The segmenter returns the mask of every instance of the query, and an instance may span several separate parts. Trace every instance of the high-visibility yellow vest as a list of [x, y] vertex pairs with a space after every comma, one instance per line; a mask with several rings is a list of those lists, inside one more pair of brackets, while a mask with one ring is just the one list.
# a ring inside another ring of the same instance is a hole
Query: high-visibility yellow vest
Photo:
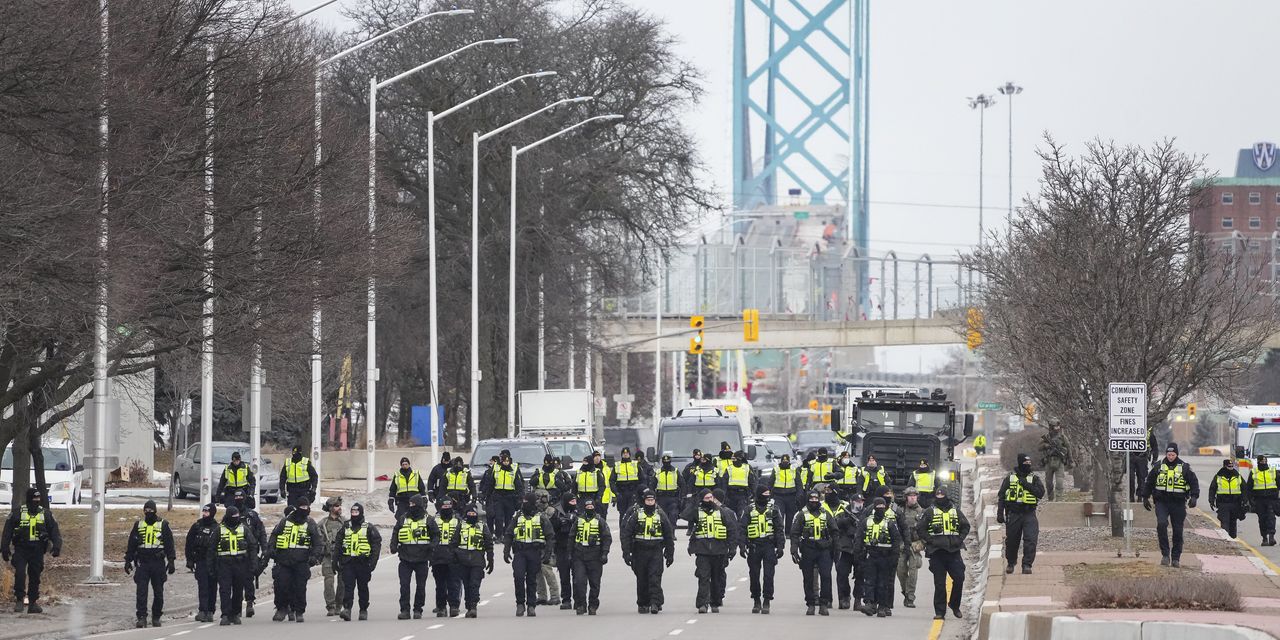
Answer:
[[1216, 490], [1217, 495], [1242, 495], [1242, 478], [1238, 475], [1231, 477], [1221, 475], [1216, 476]]
[[987, 439], [985, 435], [977, 435], [974, 440], [974, 444], [975, 448], [986, 447]]
[[589, 519], [578, 518], [575, 536], [575, 542], [581, 546], [598, 546], [600, 543], [599, 535], [600, 523], [597, 518], [593, 517]]
[[808, 467], [810, 476], [807, 482], [811, 483], [824, 482], [833, 471], [834, 467], [834, 461], [830, 460], [822, 462], [815, 459]]
[[1270, 469], [1264, 470], [1256, 469], [1251, 473], [1252, 491], [1277, 489], [1276, 469]]
[[45, 517], [43, 510], [33, 516], [29, 515], [27, 506], [20, 506], [19, 529], [25, 529], [27, 533], [27, 541], [39, 541], [44, 533]]
[[914, 477], [915, 485], [918, 491], [928, 493], [934, 491], [936, 472], [932, 471], [923, 472], [917, 471], [913, 473]]
[[493, 469], [494, 490], [511, 491], [515, 491], [515, 480], [518, 469], [513, 465], [512, 470], [506, 470], [499, 465]]
[[666, 492], [677, 491], [679, 486], [678, 477], [678, 472], [673, 469], [669, 471], [664, 470], [657, 472], [657, 491], [662, 492]]
[[302, 548], [309, 549], [311, 545], [311, 538], [308, 531], [308, 523], [298, 524], [286, 519], [280, 534], [276, 538], [275, 549], [297, 549]]
[[310, 460], [303, 456], [299, 461], [293, 462], [291, 458], [285, 463], [285, 475], [286, 483], [292, 484], [309, 482], [310, 478], [309, 474], [310, 466]]
[[514, 531], [514, 539], [519, 542], [526, 543], [545, 543], [545, 538], [541, 522], [541, 517], [537, 514], [531, 517], [526, 516], [522, 513], [517, 516]]
[[1171, 468], [1164, 464], [1160, 464], [1155, 484], [1156, 488], [1164, 491], [1168, 493], [1186, 493], [1188, 489], [1187, 483], [1182, 471], [1183, 464], [1180, 462]]
[[549, 491], [556, 489], [556, 477], [558, 474], [556, 471], [548, 472], [544, 469], [539, 469], [535, 474], [535, 486]]
[[371, 546], [368, 540], [367, 530], [368, 524], [363, 522], [358, 529], [347, 528], [344, 536], [343, 555], [349, 557], [367, 557], [371, 555]]
[[164, 521], [161, 519], [157, 519], [156, 523], [148, 525], [144, 520], [139, 520], [137, 524], [137, 529], [139, 536], [139, 548], [146, 549], [159, 549], [163, 547], [162, 534], [162, 528]]
[[1006, 493], [1005, 501], [1013, 503], [1017, 503], [1034, 506], [1038, 501], [1036, 497], [1024, 488], [1018, 479], [1017, 474], [1011, 474], [1009, 478], [1009, 487]]
[[483, 524], [478, 523], [474, 525], [467, 522], [463, 522], [460, 527], [460, 533], [459, 548], [464, 550], [473, 551], [481, 551], [485, 549], [485, 544]]
[[454, 535], [458, 528], [459, 518], [452, 518], [447, 521], [440, 517], [436, 516], [437, 525], [440, 532], [440, 540], [441, 544], [447, 544], [453, 541]]
[[431, 543], [427, 518], [417, 520], [407, 517], [403, 521], [397, 534], [397, 540], [400, 545], [422, 545]]
[[716, 469], [707, 470], [702, 467], [697, 467], [693, 470], [694, 478], [694, 483], [695, 487], [704, 488], [716, 487], [718, 481], [719, 473]]
[[217, 549], [217, 556], [242, 556], [247, 552], [245, 541], [246, 536], [243, 524], [238, 525], [233, 529], [228, 528], [224, 523], [220, 527], [220, 536]]
[[594, 470], [589, 472], [585, 471], [580, 471], [577, 476], [577, 490], [580, 495], [584, 493], [593, 494], [599, 491], [599, 477]]
[[748, 515], [747, 532], [747, 537], [752, 540], [771, 537], [774, 535], [773, 521], [773, 510], [767, 508], [762, 512], [754, 505]]
[[728, 468], [732, 466], [732, 458], [717, 458], [716, 468], [723, 474], [727, 472]]
[[465, 470], [458, 471], [451, 471], [446, 474], [447, 482], [447, 491], [454, 492], [465, 492], [469, 490], [469, 484], [470, 478], [469, 471]]
[[740, 488], [749, 488], [749, 482], [750, 467], [744, 464], [740, 466], [734, 465], [729, 467], [727, 483], [729, 487]]
[[[862, 490], [864, 493], [868, 491], [870, 486], [870, 482], [872, 475], [869, 468], [862, 470], [861, 474], [862, 482]], [[886, 483], [885, 472], [883, 467], [876, 467], [874, 474], [876, 481], [879, 486], [884, 486]]]
[[842, 466], [843, 474], [835, 480], [835, 485], [848, 486], [856, 485], [859, 469], [854, 465]]
[[244, 488], [248, 487], [248, 468], [242, 464], [239, 468], [234, 468], [229, 464], [224, 470], [225, 486], [228, 488]]
[[848, 502], [842, 500], [837, 502], [837, 506], [833, 508], [824, 500], [821, 504], [823, 510], [834, 518], [847, 510], [849, 506]]
[[663, 539], [662, 521], [660, 512], [656, 511], [651, 515], [641, 511], [637, 514], [637, 524], [635, 538], [637, 540], [652, 541], [658, 541]]
[[407, 478], [401, 473], [395, 473], [394, 483], [396, 487], [397, 495], [409, 493], [419, 493], [420, 474], [414, 469]]
[[893, 521], [887, 517], [883, 518], [879, 523], [875, 522], [874, 515], [866, 521], [864, 540], [864, 544], [877, 547], [888, 548], [892, 546], [889, 528]]
[[773, 477], [773, 487], [779, 489], [790, 489], [796, 487], [796, 483], [795, 470], [791, 468], [783, 469], [779, 467], [775, 467]]
[[828, 525], [828, 515], [820, 513], [816, 515], [806, 509], [802, 512], [804, 519], [804, 525], [802, 531], [802, 538], [810, 540], [820, 540], [824, 539], [826, 529]]
[[725, 525], [718, 509], [709, 513], [700, 509], [698, 513], [698, 517], [694, 533], [695, 537], [705, 539], [710, 539], [725, 540], [728, 536], [728, 531]]
[[618, 463], [615, 477], [618, 482], [631, 482], [639, 480], [640, 469], [638, 463], [634, 461], [624, 461]]
[[955, 508], [943, 510], [934, 506], [932, 516], [929, 527], [929, 532], [933, 535], [939, 535], [958, 536], [958, 516]]
[[611, 504], [614, 496], [612, 489], [612, 484], [614, 476], [614, 472], [611, 466], [604, 462], [601, 467], [602, 474], [604, 478], [604, 492], [601, 497], [601, 501], [606, 505]]

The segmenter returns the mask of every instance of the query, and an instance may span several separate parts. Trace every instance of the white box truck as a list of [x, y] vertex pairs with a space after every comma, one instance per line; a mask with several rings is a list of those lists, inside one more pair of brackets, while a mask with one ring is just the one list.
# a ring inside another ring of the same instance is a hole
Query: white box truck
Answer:
[[553, 455], [563, 459], [567, 457], [571, 462], [563, 468], [572, 476], [576, 476], [576, 471], [583, 457], [594, 451], [592, 432], [595, 400], [592, 391], [583, 389], [556, 389], [552, 390], [523, 390], [518, 392], [519, 426], [519, 436], [525, 438], [539, 438], [545, 440]]

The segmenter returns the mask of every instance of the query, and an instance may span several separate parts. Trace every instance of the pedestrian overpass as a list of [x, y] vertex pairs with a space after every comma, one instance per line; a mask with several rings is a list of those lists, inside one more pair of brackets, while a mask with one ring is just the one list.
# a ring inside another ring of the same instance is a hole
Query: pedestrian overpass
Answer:
[[[962, 317], [957, 314], [941, 314], [931, 318], [916, 318], [893, 320], [826, 321], [784, 316], [769, 317], [762, 314], [760, 318], [760, 340], [755, 342], [745, 342], [742, 317], [706, 317], [703, 331], [705, 348], [717, 350], [760, 349], [800, 349], [962, 344]], [[632, 315], [624, 318], [601, 319], [596, 325], [600, 347], [611, 352], [687, 351], [690, 337], [697, 331], [689, 326], [689, 315], [663, 316], [660, 323], [654, 314], [645, 317]]]

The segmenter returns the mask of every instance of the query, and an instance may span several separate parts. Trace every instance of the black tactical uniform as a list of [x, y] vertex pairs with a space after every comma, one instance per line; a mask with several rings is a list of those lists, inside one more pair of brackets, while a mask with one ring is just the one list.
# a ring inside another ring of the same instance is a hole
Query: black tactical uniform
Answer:
[[303, 623], [307, 604], [306, 593], [311, 567], [319, 565], [325, 554], [323, 546], [323, 536], [318, 526], [310, 517], [310, 501], [300, 498], [295, 502], [294, 509], [275, 526], [264, 549], [264, 556], [275, 561], [274, 582], [274, 602], [276, 610], [272, 620], [279, 622], [290, 614], [295, 622]]
[[665, 602], [662, 581], [664, 570], [674, 562], [675, 525], [673, 516], [668, 514], [658, 507], [656, 493], [651, 489], [646, 489], [641, 492], [639, 505], [622, 516], [620, 539], [624, 563], [631, 567], [636, 577], [637, 603], [638, 613], [658, 614]]
[[44, 507], [40, 490], [28, 488], [24, 505], [11, 512], [4, 526], [3, 535], [0, 539], [0, 554], [6, 562], [11, 562], [14, 569], [15, 612], [22, 613], [24, 596], [28, 599], [27, 613], [42, 613], [42, 609], [38, 604], [40, 583], [44, 565], [44, 553], [49, 552], [54, 559], [60, 555], [62, 542], [57, 524], [51, 512]]
[[487, 524], [479, 516], [479, 509], [473, 504], [467, 508], [464, 520], [458, 525], [458, 533], [454, 539], [455, 571], [461, 570], [467, 618], [477, 618], [481, 584], [486, 573], [492, 573], [494, 567], [493, 548], [493, 538]]
[[367, 612], [370, 602], [368, 583], [380, 557], [381, 537], [377, 527], [365, 521], [362, 504], [354, 503], [350, 510], [350, 518], [336, 540], [333, 556], [342, 572], [344, 592], [343, 597], [343, 608], [339, 615], [345, 621], [350, 621], [352, 608], [355, 603], [355, 593], [359, 590], [359, 620], [367, 620]]
[[132, 573], [136, 586], [136, 628], [146, 627], [148, 590], [152, 591], [151, 625], [159, 628], [164, 602], [164, 584], [168, 576], [175, 572], [176, 551], [172, 532], [167, 522], [157, 516], [155, 501], [149, 500], [144, 504], [144, 519], [138, 520], [130, 532], [125, 558], [125, 574]]
[[582, 506], [580, 514], [574, 518], [570, 528], [573, 538], [569, 546], [569, 554], [573, 567], [573, 598], [577, 615], [589, 614], [594, 616], [599, 606], [599, 596], [603, 565], [607, 563], [612, 540], [611, 532], [605, 518], [597, 513], [597, 505], [592, 501], [587, 500]]
[[397, 619], [409, 619], [411, 587], [415, 587], [412, 612], [413, 619], [421, 619], [426, 599], [426, 581], [435, 546], [440, 544], [440, 531], [436, 520], [427, 515], [425, 505], [426, 496], [416, 495], [409, 499], [405, 512], [400, 515], [393, 529], [389, 546], [391, 553], [399, 556], [398, 574], [400, 586], [400, 611]]
[[871, 513], [860, 516], [854, 539], [857, 548], [856, 555], [863, 559], [866, 574], [865, 581], [866, 588], [863, 594], [864, 605], [862, 610], [866, 615], [889, 616], [893, 606], [894, 583], [902, 539], [897, 519], [888, 516], [889, 509], [884, 498], [875, 498]]
[[216, 568], [222, 612], [220, 625], [239, 625], [245, 591], [252, 579], [258, 560], [259, 542], [250, 528], [242, 519], [237, 507], [228, 507], [219, 529], [217, 545], [211, 546], [209, 558]]
[[537, 581], [543, 561], [550, 559], [554, 543], [554, 530], [550, 519], [538, 510], [537, 497], [530, 493], [522, 498], [520, 511], [514, 516], [504, 535], [504, 561], [512, 565], [517, 618], [527, 613], [531, 617], [536, 616], [536, 599]]
[[438, 503], [437, 514], [434, 521], [439, 534], [438, 543], [432, 553], [431, 561], [432, 565], [431, 569], [436, 588], [434, 613], [437, 617], [458, 616], [461, 604], [463, 567], [457, 566], [457, 555], [455, 550], [462, 520], [455, 511], [455, 504], [451, 498], [446, 497]]
[[770, 487], [758, 486], [753, 505], [743, 515], [739, 524], [740, 553], [746, 558], [749, 570], [750, 594], [753, 601], [752, 613], [770, 614], [770, 601], [774, 595], [774, 579], [777, 562], [784, 554], [786, 537], [784, 519], [772, 497]]
[[833, 539], [836, 533], [833, 519], [823, 508], [819, 494], [815, 491], [808, 491], [805, 509], [798, 512], [790, 526], [791, 556], [794, 563], [800, 566], [803, 579], [805, 600], [807, 608], [806, 615], [813, 615], [817, 607], [819, 615], [828, 615], [832, 599], [832, 559]]
[[220, 526], [216, 519], [217, 507], [215, 503], [208, 503], [202, 509], [201, 518], [192, 524], [188, 532], [184, 549], [184, 556], [187, 568], [193, 571], [197, 587], [198, 603], [198, 612], [195, 619], [198, 622], [213, 622], [213, 614], [217, 608], [218, 586], [216, 570], [210, 556], [216, 549], [219, 538]]

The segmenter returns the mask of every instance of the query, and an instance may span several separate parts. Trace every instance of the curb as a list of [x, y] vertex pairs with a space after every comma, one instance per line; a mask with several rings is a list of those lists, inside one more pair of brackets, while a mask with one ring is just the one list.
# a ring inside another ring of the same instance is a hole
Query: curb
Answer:
[[[974, 526], [978, 547], [979, 569], [976, 575], [965, 577], [974, 587], [968, 613], [974, 621], [971, 639], [978, 640], [983, 637], [983, 613], [986, 603], [986, 593], [990, 570], [991, 533], [989, 529], [987, 512], [989, 506], [994, 510], [994, 506], [986, 504], [983, 489], [988, 480], [982, 470], [981, 464], [975, 459], [971, 484], [974, 497]], [[990, 626], [986, 637], [996, 637], [1000, 638], [1013, 637], [1003, 634], [995, 635]]]
[[989, 626], [990, 637], [1006, 640], [1027, 640], [1032, 637], [1053, 640], [1273, 640], [1273, 636], [1260, 630], [1236, 625], [1157, 621], [1100, 620], [1083, 620], [1071, 615], [1048, 616], [1025, 613], [998, 612], [991, 615]]

